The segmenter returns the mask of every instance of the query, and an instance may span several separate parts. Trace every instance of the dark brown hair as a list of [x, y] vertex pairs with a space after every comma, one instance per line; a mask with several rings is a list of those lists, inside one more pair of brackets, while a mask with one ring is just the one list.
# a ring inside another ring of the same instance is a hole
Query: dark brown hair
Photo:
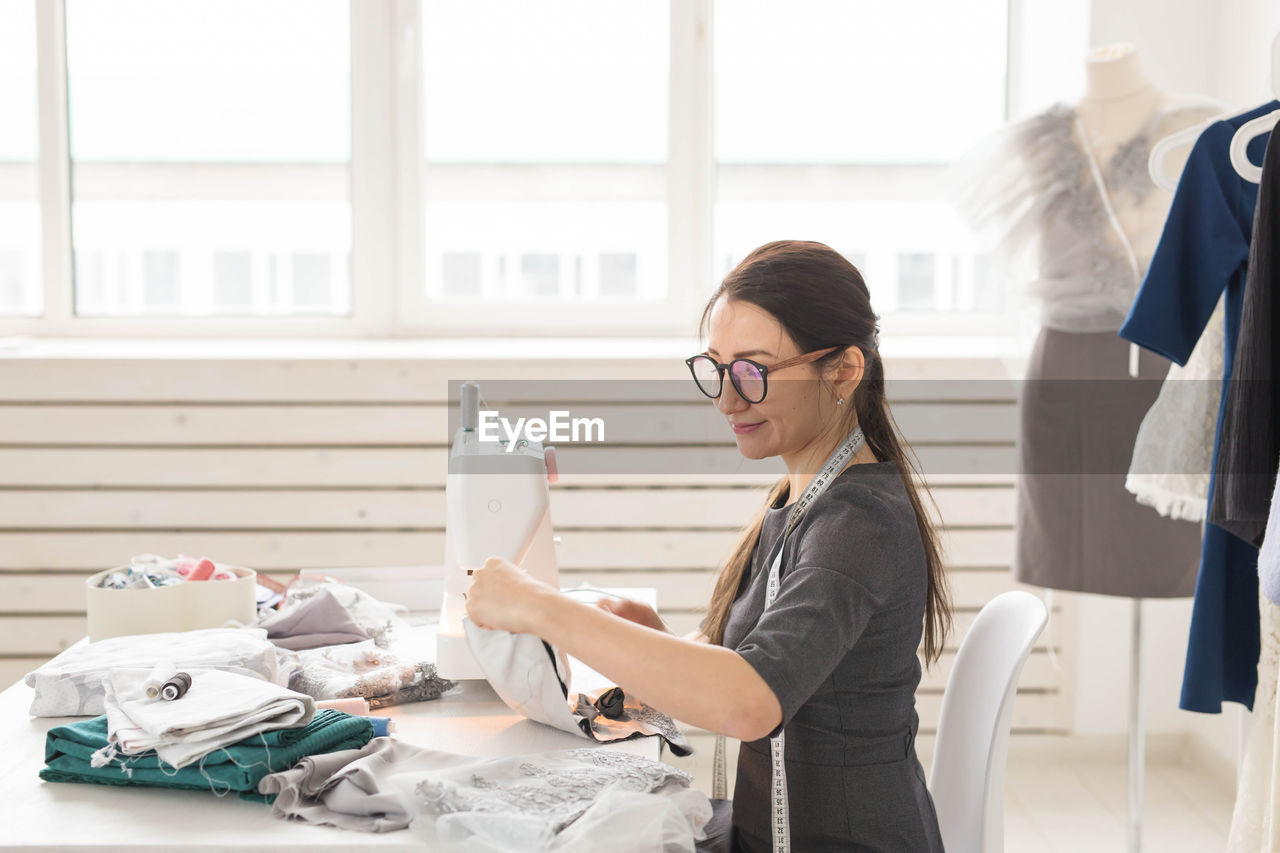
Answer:
[[[800, 369], [812, 369], [819, 376], [840, 362], [846, 348], [854, 345], [862, 351], [865, 363], [863, 377], [855, 391], [848, 414], [847, 436], [856, 418], [876, 458], [896, 462], [915, 513], [927, 561], [928, 587], [923, 633], [925, 666], [938, 660], [951, 627], [951, 600], [938, 533], [923, 505], [917, 481], [918, 467], [908, 456], [909, 447], [901, 437], [886, 400], [883, 363], [878, 350], [878, 317], [872, 310], [869, 292], [860, 272], [846, 258], [822, 243], [803, 241], [775, 241], [755, 249], [729, 273], [707, 303], [698, 329], [705, 337], [713, 308], [720, 299], [751, 303], [773, 315], [803, 353], [834, 346], [841, 348]], [[721, 643], [730, 607], [752, 560], [766, 508], [786, 502], [790, 479], [784, 475], [774, 486], [754, 519], [743, 530], [716, 580], [703, 632], [712, 643]]]

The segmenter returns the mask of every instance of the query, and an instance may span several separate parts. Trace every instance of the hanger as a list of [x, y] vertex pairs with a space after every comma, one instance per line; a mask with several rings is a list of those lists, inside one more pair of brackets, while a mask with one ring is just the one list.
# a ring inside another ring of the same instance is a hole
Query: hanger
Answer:
[[1180, 176], [1168, 174], [1163, 163], [1171, 151], [1194, 142], [1205, 129], [1217, 121], [1230, 117], [1227, 113], [1206, 120], [1160, 139], [1152, 148], [1148, 160], [1148, 168], [1151, 179], [1155, 185], [1169, 192], [1175, 191]]
[[[1193, 143], [1206, 128], [1218, 121], [1225, 120], [1238, 116], [1245, 110], [1228, 113], [1210, 119], [1161, 139], [1152, 148], [1148, 162], [1150, 176], [1156, 185], [1167, 191], [1176, 189], [1179, 176], [1170, 176], [1164, 166], [1164, 162], [1171, 151], [1189, 143]], [[1241, 177], [1256, 183], [1260, 181], [1261, 169], [1248, 161], [1246, 154], [1248, 143], [1254, 138], [1273, 129], [1280, 116], [1280, 109], [1269, 115], [1252, 120], [1238, 129], [1232, 140], [1230, 148], [1232, 163]], [[1271, 90], [1276, 97], [1280, 99], [1280, 34], [1272, 41], [1271, 58]]]
[[[1260, 183], [1262, 172], [1261, 167], [1253, 164], [1248, 158], [1247, 151], [1248, 146], [1255, 138], [1271, 133], [1280, 117], [1280, 109], [1251, 120], [1242, 125], [1232, 137], [1229, 150], [1232, 165], [1242, 178], [1253, 183]], [[1271, 81], [1271, 88], [1276, 97], [1280, 99], [1280, 34], [1272, 42]]]

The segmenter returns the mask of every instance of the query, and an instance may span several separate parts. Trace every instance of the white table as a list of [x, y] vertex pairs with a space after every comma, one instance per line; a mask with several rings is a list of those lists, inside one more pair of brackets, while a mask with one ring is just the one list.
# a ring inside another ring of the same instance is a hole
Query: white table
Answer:
[[[44, 782], [36, 775], [44, 765], [45, 734], [50, 728], [82, 718], [33, 718], [27, 715], [33, 690], [20, 683], [0, 693], [0, 719], [3, 743], [0, 763], [0, 847], [52, 850], [132, 850], [144, 847], [170, 850], [217, 851], [320, 847], [422, 849], [407, 831], [376, 834], [313, 826], [275, 818], [267, 805], [239, 800], [234, 794], [222, 797], [199, 791]], [[590, 741], [511, 713], [486, 681], [466, 681], [440, 699], [391, 707], [374, 713], [395, 718], [396, 738], [425, 747], [481, 757], [503, 757], [547, 750], [589, 747]], [[658, 738], [639, 738], [595, 748], [620, 750], [658, 760], [661, 754]], [[574, 688], [593, 692], [608, 683], [578, 660], [572, 660]], [[639, 599], [636, 589], [617, 592]]]

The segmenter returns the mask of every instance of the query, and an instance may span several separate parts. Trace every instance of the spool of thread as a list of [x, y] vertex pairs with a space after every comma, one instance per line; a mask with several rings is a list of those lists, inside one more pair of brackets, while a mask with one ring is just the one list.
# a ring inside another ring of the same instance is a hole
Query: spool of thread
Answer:
[[165, 683], [160, 690], [160, 697], [166, 700], [175, 700], [181, 698], [189, 689], [192, 683], [192, 678], [187, 672], [178, 672]]
[[374, 737], [385, 737], [395, 731], [394, 720], [389, 717], [370, 716], [368, 718], [373, 725], [373, 731]]
[[197, 566], [193, 569], [188, 577], [188, 580], [195, 581], [201, 581], [208, 580], [213, 574], [216, 568], [215, 564], [210, 560], [206, 558], [200, 560]]
[[315, 705], [317, 709], [331, 709], [358, 716], [368, 716], [370, 709], [367, 699], [360, 697], [317, 701]]

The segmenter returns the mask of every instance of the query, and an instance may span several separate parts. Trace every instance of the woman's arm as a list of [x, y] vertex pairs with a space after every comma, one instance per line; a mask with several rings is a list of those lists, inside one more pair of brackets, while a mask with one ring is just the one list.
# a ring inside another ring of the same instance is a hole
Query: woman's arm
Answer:
[[700, 631], [681, 637], [623, 619], [547, 588], [529, 631], [578, 659], [651, 706], [690, 725], [748, 741], [759, 739], [776, 727], [782, 716], [781, 706], [771, 689], [748, 662], [733, 650], [695, 639]]
[[[608, 612], [633, 622], [660, 630], [675, 635], [653, 608], [646, 604], [625, 598], [614, 599], [608, 598], [602, 598], [596, 602], [596, 606]], [[700, 629], [684, 635], [683, 639], [695, 642], [706, 643], [711, 642]]]
[[699, 631], [683, 637], [637, 623], [576, 600], [535, 579], [505, 560], [492, 558], [475, 571], [466, 606], [469, 617], [479, 626], [536, 635], [581, 661], [654, 708], [688, 724], [744, 740], [756, 740], [773, 730], [782, 719], [781, 705], [770, 687], [749, 663], [735, 651], [708, 643]]

